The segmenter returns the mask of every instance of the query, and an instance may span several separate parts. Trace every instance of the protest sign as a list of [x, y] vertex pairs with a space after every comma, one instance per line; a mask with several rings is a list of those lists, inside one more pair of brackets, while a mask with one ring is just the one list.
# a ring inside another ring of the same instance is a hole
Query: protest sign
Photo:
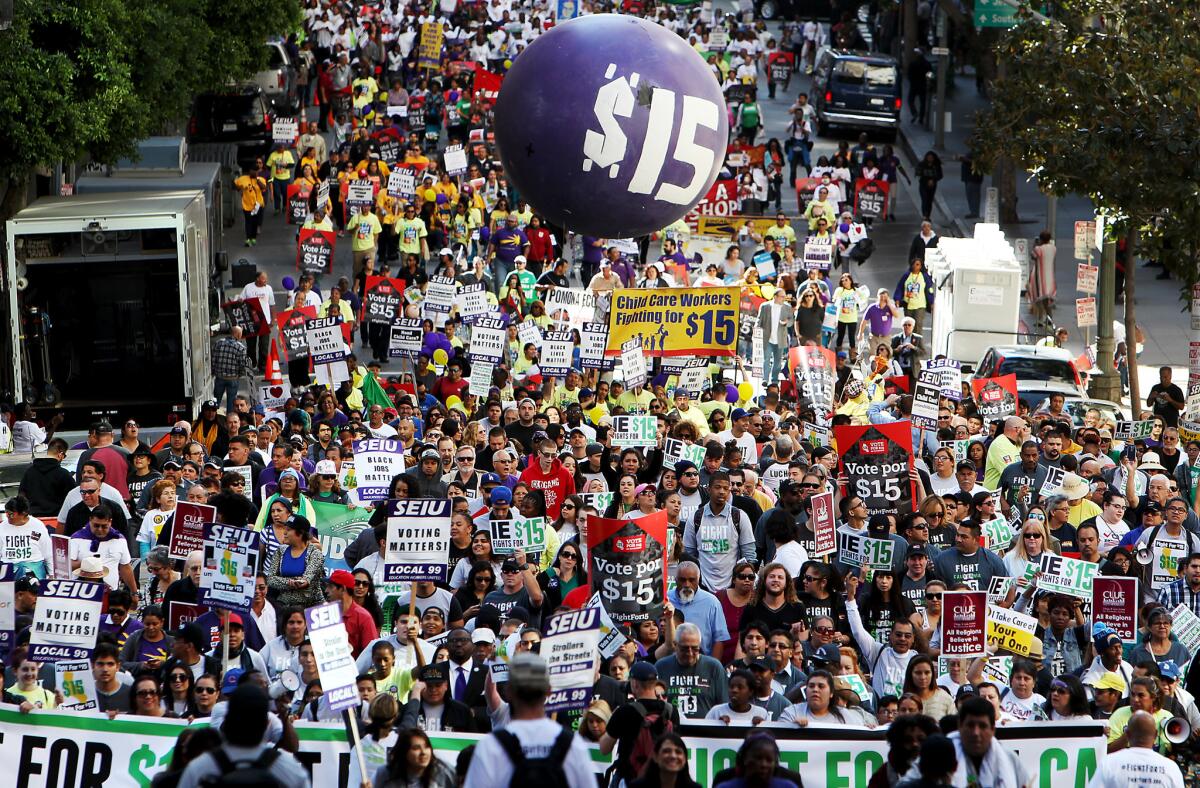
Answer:
[[604, 491], [602, 492], [578, 493], [585, 505], [594, 509], [598, 513], [604, 513], [612, 503], [616, 494], [612, 491]]
[[632, 390], [644, 385], [647, 378], [647, 370], [641, 336], [635, 336], [625, 341], [621, 348], [620, 358], [624, 384], [627, 389]]
[[993, 551], [1005, 550], [1010, 543], [1015, 533], [1015, 527], [1003, 518], [995, 518], [982, 524], [981, 529], [986, 539], [986, 546]]
[[693, 462], [698, 468], [705, 457], [705, 447], [701, 444], [686, 443], [682, 440], [671, 438], [665, 438], [664, 445], [663, 467], [669, 469], [674, 469], [677, 462], [687, 460]]
[[[347, 563], [344, 557], [346, 550], [354, 541], [361, 531], [369, 527], [370, 511], [365, 508], [357, 506], [352, 508], [346, 505], [322, 501], [311, 501], [314, 514], [313, 524], [318, 531], [318, 540], [325, 557], [324, 563], [327, 573], [339, 569], [353, 569]], [[353, 462], [348, 460], [342, 462], [342, 471], [353, 470]], [[356, 484], [356, 476], [349, 481]]]
[[330, 273], [336, 244], [336, 234], [331, 231], [308, 228], [301, 228], [299, 232], [297, 251], [297, 269], [303, 272], [318, 274]]
[[355, 179], [345, 183], [345, 215], [348, 222], [352, 214], [357, 213], [361, 207], [369, 207], [374, 203], [375, 185], [372, 181]]
[[1200, 382], [1195, 383], [1189, 383], [1186, 396], [1185, 405], [1185, 418], [1189, 421], [1195, 421], [1200, 419]]
[[887, 571], [892, 569], [894, 554], [894, 543], [887, 539], [877, 539], [854, 533], [842, 530], [835, 533], [839, 544], [838, 561], [845, 565], [867, 569]]
[[447, 499], [405, 499], [387, 501], [387, 534], [384, 559], [384, 577], [387, 582], [416, 581], [447, 582], [451, 513], [451, 502]]
[[1000, 420], [1017, 413], [1017, 382], [1015, 373], [993, 378], [974, 378], [971, 382], [974, 395], [981, 416], [988, 422]]
[[357, 672], [339, 605], [331, 602], [305, 609], [308, 632], [323, 692], [323, 698], [331, 710], [336, 711], [357, 706], [360, 702], [356, 686]]
[[[589, 290], [555, 286], [551, 288], [545, 295], [546, 314], [560, 327], [579, 329], [586, 323], [595, 319], [596, 295]], [[603, 326], [607, 336], [607, 324], [599, 324]]]
[[839, 463], [842, 475], [847, 481], [847, 494], [859, 496], [870, 514], [890, 514], [897, 517], [914, 511], [917, 494], [910, 472], [912, 468], [912, 436], [909, 421], [898, 421], [886, 424], [841, 426], [833, 427], [834, 438], [841, 452]]
[[280, 412], [290, 395], [290, 390], [286, 387], [280, 384], [275, 385], [265, 385], [258, 388], [259, 393], [258, 398], [259, 402], [267, 413]]
[[453, 308], [457, 291], [457, 284], [454, 279], [442, 276], [430, 276], [423, 305], [428, 307], [431, 311], [448, 314]]
[[522, 347], [527, 344], [532, 344], [540, 348], [544, 338], [540, 327], [534, 322], [530, 320], [524, 320], [517, 324], [518, 339]]
[[399, 168], [392, 171], [389, 175], [387, 190], [389, 195], [395, 197], [410, 197], [414, 195], [416, 190], [416, 182], [415, 173], [412, 169], [406, 168]]
[[613, 359], [607, 356], [606, 352], [608, 341], [608, 328], [606, 324], [591, 322], [584, 322], [581, 328], [580, 358], [581, 366], [586, 369], [595, 369], [608, 370], [613, 366]]
[[986, 655], [985, 627], [987, 608], [987, 594], [983, 591], [945, 591], [943, 595], [943, 610], [940, 622], [941, 628], [941, 652], [944, 657], [977, 657]]
[[313, 364], [328, 364], [340, 361], [346, 358], [348, 352], [341, 327], [340, 318], [327, 317], [309, 320], [306, 325], [306, 334], [309, 351]]
[[1143, 440], [1151, 435], [1155, 421], [1151, 420], [1145, 420], [1143, 421], [1117, 421], [1113, 436], [1116, 441], [1130, 441]]
[[611, 445], [615, 448], [638, 447], [654, 447], [657, 442], [657, 417], [652, 414], [638, 414], [634, 415], [620, 415], [612, 417], [612, 430], [610, 434]]
[[538, 552], [545, 549], [547, 521], [544, 517], [525, 518], [516, 517], [505, 520], [491, 519], [489, 525], [493, 552], [498, 555], [508, 555], [517, 551]]
[[1171, 611], [1173, 621], [1171, 634], [1174, 639], [1184, 646], [1188, 653], [1194, 655], [1200, 647], [1200, 619], [1184, 602]]
[[503, 360], [507, 343], [505, 323], [497, 318], [481, 318], [476, 320], [471, 329], [471, 339], [468, 352], [468, 358], [473, 362], [477, 361], [497, 365]]
[[71, 660], [55, 662], [55, 683], [64, 701], [56, 707], [61, 710], [82, 711], [99, 711], [98, 699], [91, 662], [87, 660]]
[[808, 236], [804, 242], [802, 258], [806, 270], [815, 270], [826, 271], [831, 268], [833, 257], [833, 241], [832, 236], [821, 237], [815, 236]]
[[372, 439], [353, 441], [355, 470], [357, 484], [356, 496], [360, 502], [372, 502], [388, 500], [391, 482], [394, 476], [405, 472], [404, 456], [405, 450], [402, 443], [395, 439]]
[[698, 398], [705, 387], [706, 377], [709, 366], [709, 360], [704, 358], [688, 359], [678, 374], [675, 390], [687, 392], [692, 398]]
[[599, 636], [598, 649], [603, 659], [608, 659], [618, 652], [626, 640], [626, 636], [623, 630], [615, 624], [609, 616], [603, 605], [599, 592], [597, 591], [592, 594], [586, 606], [589, 609], [596, 609], [599, 613]]
[[298, 128], [298, 120], [294, 117], [288, 117], [286, 118], [275, 118], [272, 128], [272, 141], [285, 143], [289, 146], [293, 145], [299, 135]]
[[1005, 599], [1009, 590], [1015, 582], [1017, 578], [993, 575], [990, 579], [987, 591], [987, 599], [988, 603], [994, 605]]
[[1088, 297], [1076, 299], [1076, 315], [1077, 325], [1081, 328], [1093, 327], [1097, 325], [1097, 304], [1095, 296], [1088, 296]]
[[648, 357], [691, 356], [714, 356], [731, 357], [736, 355], [740, 296], [739, 289], [734, 287], [703, 287], [697, 288], [618, 289], [613, 292], [609, 321], [609, 356], [622, 352], [628, 339], [640, 338], [643, 352]]
[[982, 669], [983, 681], [987, 681], [1000, 686], [1008, 686], [1011, 676], [1014, 657], [1010, 656], [993, 656], [988, 658]]
[[[1040, 569], [1042, 573], [1037, 582], [1039, 590], [1082, 598], [1091, 601], [1093, 594], [1093, 580], [1098, 572], [1098, 565], [1094, 562], [1060, 556], [1044, 551], [1040, 557]], [[1027, 573], [1033, 564], [1027, 567]]]
[[456, 301], [459, 307], [459, 313], [463, 321], [469, 325], [473, 325], [488, 314], [487, 293], [482, 282], [470, 285], [465, 285], [459, 288]]
[[1091, 621], [1093, 625], [1101, 623], [1111, 628], [1126, 642], [1136, 641], [1138, 633], [1137, 619], [1138, 605], [1138, 579], [1129, 577], [1095, 576], [1092, 582], [1092, 604]]
[[37, 662], [54, 662], [64, 660], [85, 660], [91, 658], [99, 630], [102, 603], [108, 586], [103, 582], [52, 579], [45, 582], [39, 590], [31, 632], [28, 659]]
[[1095, 294], [1097, 291], [1099, 267], [1085, 263], [1080, 263], [1077, 267], [1077, 291], [1087, 294]]
[[307, 306], [278, 313], [275, 318], [282, 346], [281, 353], [288, 361], [309, 358], [309, 349], [307, 335], [307, 322], [317, 317], [317, 307]]
[[565, 378], [567, 374], [573, 367], [572, 358], [574, 348], [573, 335], [569, 332], [550, 331], [546, 333], [540, 347], [539, 366], [544, 376], [559, 378]]
[[72, 578], [69, 554], [69, 536], [64, 534], [51, 534], [51, 569], [50, 576], [56, 579], [68, 580]]
[[1062, 490], [1062, 486], [1067, 471], [1060, 466], [1052, 466], [1046, 466], [1046, 476], [1038, 493], [1044, 501], [1050, 496], [1059, 494]]
[[960, 401], [962, 397], [961, 382], [961, 362], [945, 358], [929, 361], [926, 365], [926, 369], [938, 372], [941, 377], [940, 386], [941, 396], [956, 401]]
[[822, 420], [827, 419], [833, 408], [833, 393], [836, 380], [836, 359], [831, 349], [815, 346], [802, 346], [789, 349], [788, 356], [789, 366], [800, 397], [811, 402], [818, 418]]
[[890, 186], [889, 182], [878, 180], [868, 180], [859, 178], [855, 183], [855, 214], [864, 219], [876, 219], [883, 220], [887, 218]]
[[1019, 656], [1028, 656], [1032, 647], [1032, 643], [1038, 623], [1036, 618], [1010, 609], [997, 606], [989, 606], [987, 612], [987, 626], [986, 633], [987, 643], [998, 649], [1003, 649]]
[[540, 652], [546, 661], [550, 678], [551, 692], [546, 702], [546, 710], [552, 712], [586, 708], [590, 702], [595, 682], [595, 671], [599, 668], [598, 649], [600, 634], [600, 610], [590, 607], [554, 615], [546, 625]]
[[362, 321], [366, 323], [376, 323], [390, 325], [403, 314], [403, 297], [405, 286], [403, 280], [379, 276], [367, 276], [363, 305]]
[[824, 491], [810, 496], [811, 524], [815, 539], [815, 550], [812, 557], [820, 557], [831, 554], [837, 550], [837, 538], [833, 502], [833, 492]]
[[918, 379], [913, 394], [911, 421], [916, 428], [933, 430], [937, 429], [937, 421], [941, 392], [941, 371], [929, 370], [921, 370], [918, 375]]
[[488, 362], [473, 362], [468, 379], [468, 392], [473, 395], [481, 397], [488, 397], [493, 384], [493, 375], [496, 365]]
[[390, 332], [388, 353], [390, 358], [405, 358], [415, 361], [420, 353], [423, 340], [423, 331], [420, 319], [400, 317], [392, 324]]
[[309, 208], [309, 200], [311, 193], [311, 187], [307, 181], [297, 181], [288, 185], [286, 189], [286, 223], [294, 225], [302, 225], [307, 219]]
[[190, 603], [171, 601], [167, 613], [167, 625], [170, 630], [176, 630], [199, 617], [207, 610], [204, 606]]
[[170, 530], [169, 551], [170, 557], [177, 560], [185, 560], [190, 552], [202, 549], [204, 540], [204, 524], [214, 522], [216, 518], [216, 508], [211, 505], [180, 501], [176, 507]]
[[661, 615], [665, 597], [666, 581], [667, 517], [665, 510], [629, 521], [589, 516], [587, 538], [590, 577], [593, 589], [599, 592], [602, 603], [613, 621], [624, 624], [648, 619], [657, 621]]
[[214, 523], [206, 524], [198, 601], [210, 608], [217, 608], [248, 613], [254, 594], [255, 580], [259, 565], [260, 547], [260, 534], [249, 529]]
[[467, 155], [463, 145], [459, 144], [448, 145], [443, 155], [446, 171], [452, 176], [460, 175], [466, 172], [468, 168], [468, 164]]

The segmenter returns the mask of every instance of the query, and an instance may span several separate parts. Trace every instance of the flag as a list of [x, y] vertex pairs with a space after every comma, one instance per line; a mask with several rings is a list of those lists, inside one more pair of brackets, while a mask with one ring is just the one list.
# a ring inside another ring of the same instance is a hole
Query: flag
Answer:
[[374, 374], [368, 373], [364, 378], [360, 388], [365, 406], [378, 405], [386, 409], [393, 406], [392, 402]]

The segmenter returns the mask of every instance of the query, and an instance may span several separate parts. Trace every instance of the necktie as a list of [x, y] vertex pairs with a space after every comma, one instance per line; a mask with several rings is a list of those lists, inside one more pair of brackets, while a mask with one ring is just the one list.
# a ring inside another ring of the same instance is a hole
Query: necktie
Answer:
[[460, 665], [457, 669], [457, 676], [454, 689], [454, 699], [458, 701], [462, 702], [466, 692], [466, 685], [467, 683], [464, 669]]

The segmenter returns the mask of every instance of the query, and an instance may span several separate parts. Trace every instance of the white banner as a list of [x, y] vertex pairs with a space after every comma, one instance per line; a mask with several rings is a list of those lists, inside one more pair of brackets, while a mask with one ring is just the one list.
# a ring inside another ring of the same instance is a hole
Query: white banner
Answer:
[[357, 672], [355, 662], [352, 656], [347, 633], [338, 604], [331, 602], [305, 609], [305, 614], [308, 630], [308, 637], [311, 642], [324, 697], [332, 710], [337, 711], [358, 705], [359, 700], [356, 685]]
[[367, 439], [353, 442], [354, 464], [356, 475], [356, 497], [360, 503], [387, 500], [390, 490], [391, 481], [394, 476], [405, 472], [404, 455], [404, 446], [399, 440], [389, 439]]

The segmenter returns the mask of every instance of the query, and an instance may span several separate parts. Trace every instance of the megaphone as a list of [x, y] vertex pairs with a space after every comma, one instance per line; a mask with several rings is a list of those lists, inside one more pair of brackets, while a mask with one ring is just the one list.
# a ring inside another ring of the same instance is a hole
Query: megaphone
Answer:
[[1152, 563], [1154, 558], [1152, 549], [1146, 545], [1138, 549], [1135, 554], [1135, 559], [1139, 564], [1148, 565]]
[[1163, 728], [1164, 738], [1170, 743], [1174, 745], [1180, 745], [1187, 741], [1191, 736], [1192, 731], [1187, 718], [1177, 716], [1171, 718], [1164, 723]]
[[286, 694], [293, 693], [300, 688], [300, 677], [293, 671], [289, 669], [285, 669], [278, 674], [277, 678], [270, 686], [269, 696], [273, 699], [277, 699]]

